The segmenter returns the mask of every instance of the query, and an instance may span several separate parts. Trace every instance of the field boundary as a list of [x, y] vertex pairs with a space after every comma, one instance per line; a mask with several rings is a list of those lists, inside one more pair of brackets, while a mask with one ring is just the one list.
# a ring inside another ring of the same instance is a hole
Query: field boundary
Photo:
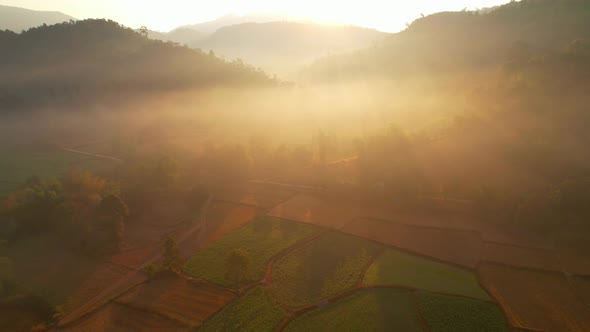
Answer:
[[[62, 327], [67, 326], [74, 323], [80, 319], [100, 309], [101, 307], [110, 302], [115, 298], [128, 291], [130, 287], [126, 287], [115, 296], [109, 296], [109, 293], [117, 291], [118, 288], [124, 286], [126, 282], [133, 281], [134, 277], [146, 278], [143, 274], [142, 270], [147, 266], [159, 260], [163, 254], [160, 253], [156, 253], [141, 264], [136, 271], [132, 271], [104, 290], [96, 296], [78, 308], [74, 310], [61, 319], [57, 326]], [[202, 223], [206, 223], [206, 216], [207, 206], [211, 201], [211, 197], [203, 207], [199, 216], [200, 222], [186, 231], [186, 232], [176, 240], [179, 245], [195, 232], [202, 229]], [[135, 286], [138, 283], [134, 283], [131, 287]]]

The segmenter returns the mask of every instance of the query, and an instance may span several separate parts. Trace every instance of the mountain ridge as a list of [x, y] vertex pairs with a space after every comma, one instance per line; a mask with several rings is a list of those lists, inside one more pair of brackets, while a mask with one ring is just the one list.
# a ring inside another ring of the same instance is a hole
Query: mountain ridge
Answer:
[[20, 32], [27, 29], [40, 26], [44, 24], [51, 25], [77, 19], [71, 16], [58, 11], [40, 11], [27, 9], [19, 7], [0, 5], [0, 30], [9, 30], [15, 32]]

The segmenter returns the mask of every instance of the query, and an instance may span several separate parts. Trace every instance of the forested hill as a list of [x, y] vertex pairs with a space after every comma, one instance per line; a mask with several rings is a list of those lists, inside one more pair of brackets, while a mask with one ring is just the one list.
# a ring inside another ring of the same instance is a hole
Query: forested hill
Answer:
[[407, 74], [442, 72], [456, 72], [461, 69], [493, 67], [520, 53], [527, 52], [544, 54], [567, 51], [572, 43], [587, 40], [590, 36], [590, 0], [522, 0], [482, 11], [445, 12], [432, 15], [416, 20], [405, 30], [388, 38], [376, 47], [347, 55], [330, 57], [320, 60], [307, 70], [306, 74], [317, 79], [373, 75], [382, 76], [395, 76]]
[[34, 105], [47, 102], [77, 99], [86, 100], [108, 94], [116, 94], [122, 97], [130, 97], [135, 93], [154, 92], [175, 89], [219, 86], [273, 84], [266, 74], [249, 66], [235, 62], [231, 63], [206, 53], [173, 44], [150, 39], [113, 21], [97, 20], [85, 20], [29, 29], [21, 34], [5, 31], [0, 34], [0, 108], [11, 108]]
[[9, 30], [17, 32], [33, 27], [40, 26], [44, 24], [54, 24], [72, 20], [75, 18], [60, 12], [50, 11], [38, 11], [15, 7], [7, 6], [0, 6], [0, 30]]

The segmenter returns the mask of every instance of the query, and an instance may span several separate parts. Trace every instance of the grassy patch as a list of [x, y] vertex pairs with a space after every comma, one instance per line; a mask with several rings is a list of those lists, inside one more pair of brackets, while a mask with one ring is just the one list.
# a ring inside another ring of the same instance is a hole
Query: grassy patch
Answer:
[[364, 280], [364, 284], [369, 286], [378, 285], [388, 285], [401, 286], [427, 290], [433, 292], [438, 292], [461, 295], [486, 300], [490, 299], [489, 295], [479, 286], [476, 275], [468, 270], [437, 262], [428, 259], [391, 249], [387, 251], [377, 259], [367, 271]]
[[69, 152], [53, 147], [5, 147], [0, 147], [0, 197], [5, 196], [11, 192], [16, 190], [28, 179], [34, 175], [46, 180], [54, 177], [58, 177], [65, 173], [71, 166], [85, 170], [94, 171], [104, 170], [115, 165], [112, 161], [95, 159]]
[[4, 180], [14, 182], [23, 182], [33, 175], [37, 175], [43, 178], [48, 178], [59, 175], [65, 171], [71, 163], [78, 162], [81, 158], [74, 154], [56, 149], [52, 148], [40, 150], [17, 149], [0, 150], [2, 157], [0, 160], [0, 180]]
[[205, 279], [224, 286], [235, 286], [225, 278], [226, 270], [226, 257], [233, 249], [242, 249], [246, 251], [249, 257], [249, 267], [245, 282], [260, 280], [264, 275], [267, 263], [274, 255], [303, 239], [318, 233], [319, 229], [313, 226], [272, 218], [262, 218], [240, 228], [196, 254], [184, 266], [185, 272], [193, 277]]
[[296, 319], [288, 325], [285, 331], [375, 331], [402, 331], [406, 332], [417, 331], [423, 331], [410, 291], [391, 289], [366, 289], [355, 293], [345, 298], [327, 306], [307, 313]]
[[363, 270], [380, 248], [378, 244], [355, 237], [338, 233], [330, 233], [309, 243], [279, 260], [273, 268], [272, 287], [274, 293], [280, 302], [293, 307], [305, 306], [327, 297], [334, 296], [350, 288], [361, 278]]
[[418, 303], [419, 309], [431, 332], [469, 332], [473, 331], [486, 332], [507, 331], [507, 324], [500, 309], [495, 304], [471, 299], [426, 293], [418, 293]]
[[250, 291], [240, 298], [230, 304], [220, 312], [205, 323], [198, 331], [254, 331], [258, 332], [271, 331], [279, 324], [284, 315], [283, 311], [272, 303], [266, 288], [259, 287]]

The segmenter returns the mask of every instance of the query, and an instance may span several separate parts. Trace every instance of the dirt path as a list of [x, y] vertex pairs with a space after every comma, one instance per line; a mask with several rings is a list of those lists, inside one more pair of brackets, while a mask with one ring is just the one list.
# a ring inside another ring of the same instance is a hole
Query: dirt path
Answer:
[[61, 145], [58, 145], [59, 149], [68, 152], [81, 155], [100, 159], [113, 161], [116, 162], [122, 163], [124, 162], [122, 159], [108, 155], [96, 154], [91, 153], [75, 149], [66, 147]]

